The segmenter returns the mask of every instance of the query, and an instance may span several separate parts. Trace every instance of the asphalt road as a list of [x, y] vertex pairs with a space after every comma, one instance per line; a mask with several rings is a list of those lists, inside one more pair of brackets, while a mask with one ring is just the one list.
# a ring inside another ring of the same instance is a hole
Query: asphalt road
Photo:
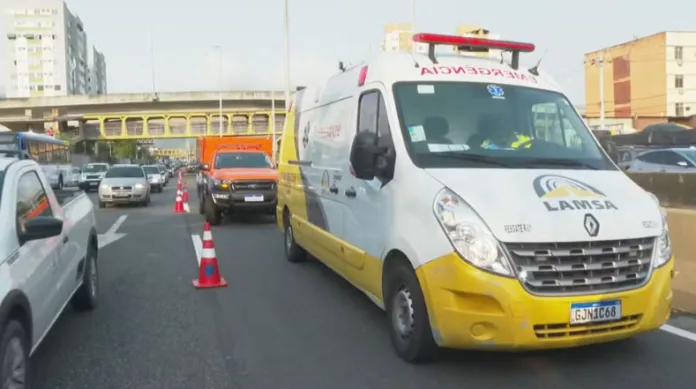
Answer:
[[[174, 188], [170, 186], [162, 194], [155, 194], [149, 208], [122, 207], [97, 210], [98, 232], [105, 233], [119, 218], [123, 222], [117, 231], [126, 235], [102, 249], [100, 257], [100, 305], [95, 312], [80, 314], [66, 310], [33, 358], [36, 388], [43, 389], [328, 389], [494, 388], [499, 389], [649, 388], [692, 389], [696, 386], [696, 335], [689, 339], [662, 330], [623, 342], [562, 351], [523, 353], [446, 352], [438, 363], [414, 367], [399, 360], [391, 350], [384, 314], [359, 292], [317, 262], [294, 265], [284, 261], [281, 235], [269, 217], [234, 219], [213, 230], [221, 272], [230, 284], [228, 288], [201, 291], [192, 288], [191, 280], [197, 276], [197, 261], [191, 235], [201, 234], [203, 221], [198, 212], [196, 197], [192, 191], [190, 214], [173, 214]], [[679, 316], [672, 324], [684, 328], [694, 325], [694, 319]]]

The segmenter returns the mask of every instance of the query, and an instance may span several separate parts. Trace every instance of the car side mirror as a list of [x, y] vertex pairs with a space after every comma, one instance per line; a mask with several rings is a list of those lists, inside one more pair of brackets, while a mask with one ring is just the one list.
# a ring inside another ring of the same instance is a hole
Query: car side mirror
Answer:
[[31, 219], [26, 220], [23, 224], [20, 222], [18, 234], [21, 242], [27, 242], [29, 241], [43, 239], [60, 235], [62, 233], [63, 225], [63, 221], [59, 219], [52, 217], [39, 216]]
[[209, 164], [201, 164], [200, 166], [200, 170], [205, 171], [209, 171], [210, 169], [210, 168]]
[[617, 146], [615, 142], [609, 139], [605, 138], [604, 138], [600, 140], [600, 146], [605, 150], [609, 157], [614, 163], [618, 163], [618, 151]]
[[373, 180], [377, 174], [379, 169], [378, 164], [378, 157], [385, 155], [389, 149], [378, 146], [378, 136], [374, 132], [362, 131], [357, 133], [353, 140], [350, 156], [350, 162], [354, 173], [357, 178], [364, 180]]

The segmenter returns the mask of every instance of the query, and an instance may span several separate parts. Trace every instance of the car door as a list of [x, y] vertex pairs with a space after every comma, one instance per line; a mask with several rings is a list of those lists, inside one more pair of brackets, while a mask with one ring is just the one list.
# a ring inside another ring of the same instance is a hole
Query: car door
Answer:
[[[38, 336], [43, 335], [63, 306], [64, 300], [59, 291], [57, 264], [60, 248], [64, 244], [59, 236], [49, 238], [20, 243], [18, 262], [25, 262], [26, 272], [23, 278], [24, 282], [24, 287], [32, 305], [32, 312], [35, 324], [34, 333]], [[21, 231], [23, 225], [27, 220], [40, 216], [53, 216], [53, 211], [45, 191], [36, 172], [31, 169], [25, 169], [19, 173], [19, 178], [16, 184], [16, 232]]]
[[[368, 291], [377, 296], [381, 294], [375, 280], [368, 279], [361, 273], [365, 272], [365, 263], [368, 258], [381, 258], [388, 234], [388, 221], [393, 220], [391, 213], [393, 209], [388, 201], [392, 195], [393, 185], [389, 185], [391, 178], [376, 178], [370, 181], [358, 179], [351, 173], [349, 163], [344, 174], [346, 181], [340, 197], [345, 201], [346, 216], [344, 220], [344, 236], [348, 245], [344, 251], [344, 259], [352, 268], [351, 272], [355, 282]], [[388, 151], [387, 156], [393, 161], [395, 155], [388, 113], [383, 93], [381, 86], [365, 91], [360, 95], [358, 109], [357, 132], [364, 131], [375, 132], [378, 136], [380, 146], [387, 147]]]

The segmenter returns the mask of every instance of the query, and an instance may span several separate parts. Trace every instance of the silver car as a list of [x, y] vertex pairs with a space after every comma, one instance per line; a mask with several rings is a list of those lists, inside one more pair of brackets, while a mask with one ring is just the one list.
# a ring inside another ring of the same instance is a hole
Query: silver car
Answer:
[[157, 165], [146, 165], [142, 167], [147, 176], [148, 180], [150, 184], [151, 190], [154, 193], [161, 193], [165, 184], [165, 178], [161, 171]]
[[150, 193], [151, 189], [145, 172], [141, 166], [129, 164], [131, 165], [116, 165], [110, 168], [104, 176], [99, 187], [98, 195], [100, 208], [104, 208], [108, 204], [136, 204], [146, 206], [150, 204]]

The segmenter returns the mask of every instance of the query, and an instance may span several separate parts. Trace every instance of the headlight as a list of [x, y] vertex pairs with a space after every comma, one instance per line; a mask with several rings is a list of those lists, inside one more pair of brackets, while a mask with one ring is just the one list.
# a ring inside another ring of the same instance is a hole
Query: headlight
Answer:
[[659, 268], [668, 262], [672, 255], [672, 250], [667, 221], [667, 213], [665, 209], [660, 206], [659, 199], [653, 193], [647, 192], [653, 199], [659, 208], [662, 218], [662, 232], [655, 242], [655, 250], [653, 268]]
[[135, 187], [137, 189], [142, 189], [146, 186], [142, 184], [136, 184]]
[[453, 246], [465, 261], [481, 269], [506, 276], [513, 276], [513, 271], [504, 253], [501, 249], [498, 241], [493, 235], [490, 230], [476, 213], [464, 200], [445, 187], [436, 197], [433, 206], [435, 215]]
[[100, 185], [100, 189], [102, 189], [107, 190], [111, 188], [107, 185], [105, 184], [101, 184], [103, 185]]

